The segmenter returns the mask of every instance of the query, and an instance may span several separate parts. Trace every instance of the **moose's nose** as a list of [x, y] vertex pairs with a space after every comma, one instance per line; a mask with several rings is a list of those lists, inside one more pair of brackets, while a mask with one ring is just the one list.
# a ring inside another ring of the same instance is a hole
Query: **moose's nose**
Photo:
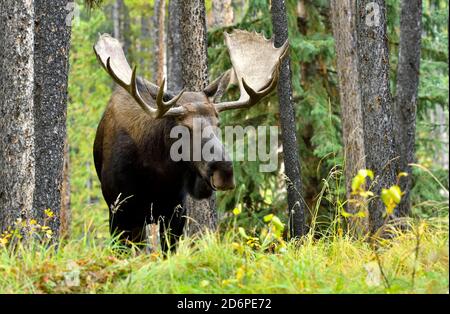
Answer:
[[220, 162], [214, 162], [210, 163], [209, 167], [212, 174], [210, 178], [210, 182], [213, 188], [222, 191], [231, 190], [235, 188], [235, 184], [233, 170], [232, 162], [222, 161]]

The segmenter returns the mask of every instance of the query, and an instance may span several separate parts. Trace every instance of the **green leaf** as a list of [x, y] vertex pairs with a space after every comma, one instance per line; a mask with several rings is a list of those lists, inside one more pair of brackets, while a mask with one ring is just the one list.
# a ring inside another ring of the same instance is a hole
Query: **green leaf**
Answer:
[[275, 227], [277, 231], [283, 231], [284, 229], [284, 225], [281, 221], [277, 216], [273, 216], [271, 221], [274, 226]]
[[390, 194], [388, 189], [384, 189], [383, 187], [381, 194], [381, 198], [385, 206], [389, 206], [389, 204], [391, 200]]
[[401, 201], [402, 193], [401, 188], [397, 185], [395, 185], [388, 189], [382, 189], [381, 196], [381, 198], [386, 208], [386, 211], [388, 215], [392, 214], [395, 208]]
[[239, 227], [238, 230], [240, 235], [246, 239], [250, 238], [249, 237], [246, 233], [245, 229], [241, 227]]
[[391, 194], [393, 201], [397, 204], [399, 204], [401, 201], [402, 193], [401, 188], [397, 185], [393, 185], [389, 190]]
[[366, 169], [362, 169], [358, 171], [358, 175], [359, 175], [365, 178], [368, 177], [373, 180], [374, 178], [374, 176], [373, 171]]
[[345, 218], [351, 217], [354, 215], [352, 214], [347, 212], [343, 209], [342, 208], [341, 215]]
[[372, 171], [370, 170], [364, 169], [360, 169], [362, 170], [359, 170], [357, 175], [352, 179], [352, 183], [351, 187], [353, 192], [354, 192], [358, 191], [365, 182], [366, 178], [368, 177], [373, 180], [374, 179], [374, 175]]
[[271, 221], [272, 221], [272, 220], [274, 216], [273, 214], [269, 214], [269, 215], [264, 216], [263, 220], [265, 220], [263, 221], [267, 223]]
[[360, 189], [361, 185], [365, 182], [365, 177], [358, 174], [352, 180], [352, 182], [351, 187], [353, 192], [355, 192]]

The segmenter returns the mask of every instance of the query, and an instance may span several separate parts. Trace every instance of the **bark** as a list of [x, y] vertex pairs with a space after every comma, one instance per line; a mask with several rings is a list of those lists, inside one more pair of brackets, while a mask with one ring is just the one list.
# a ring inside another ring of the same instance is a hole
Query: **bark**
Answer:
[[415, 162], [415, 147], [416, 115], [418, 96], [421, 42], [422, 27], [421, 23], [422, 15], [422, 0], [402, 0], [401, 7], [400, 37], [397, 79], [397, 89], [395, 103], [395, 131], [399, 160], [399, 171], [407, 172], [411, 175], [401, 180], [401, 188], [405, 193], [398, 208], [398, 212], [400, 216], [405, 216], [410, 213], [411, 207], [409, 195], [412, 182], [411, 176], [412, 172], [409, 164]]
[[212, 6], [213, 22], [212, 20], [213, 27], [219, 27], [228, 26], [233, 24], [234, 16], [234, 14], [232, 6], [232, 0], [213, 0], [212, 2]]
[[32, 1], [24, 0], [1, 0], [0, 5], [0, 137], [0, 232], [9, 227], [13, 227], [13, 223], [17, 218], [28, 219], [34, 216], [33, 209], [33, 198], [35, 183], [34, 136], [34, 102], [33, 98], [34, 62], [33, 58], [34, 46], [34, 7]]
[[[207, 36], [206, 25], [205, 4], [203, 0], [194, 0], [190, 1], [181, 1], [181, 38], [182, 76], [186, 89], [192, 91], [202, 91], [208, 84]], [[202, 230], [208, 229], [215, 230], [217, 225], [217, 214], [215, 210], [215, 193], [209, 200], [197, 201], [188, 196], [185, 205], [187, 212], [188, 219], [187, 220], [186, 233], [191, 236]]]
[[[437, 115], [438, 119], [438, 125], [436, 131], [438, 134], [437, 136], [440, 140], [441, 145], [438, 150], [437, 163], [444, 169], [449, 170], [449, 127], [448, 129], [449, 121], [449, 115], [448, 106], [444, 109], [439, 103], [436, 107], [435, 111]], [[447, 192], [447, 199], [449, 195]]]
[[[283, 154], [287, 179], [286, 180], [288, 199], [288, 203], [290, 222], [290, 231], [291, 237], [299, 237], [306, 234], [305, 211], [305, 204], [302, 197], [302, 186], [296, 129], [295, 112], [293, 104], [291, 73], [290, 59], [288, 55], [283, 61], [280, 71], [280, 76], [278, 86], [278, 93], [280, 108], [280, 117], [281, 133], [283, 148]], [[275, 46], [280, 48], [288, 38], [288, 22], [285, 1], [281, 0], [272, 2], [271, 11], [273, 28], [275, 39]]]
[[167, 84], [169, 91], [178, 92], [184, 87], [184, 81], [182, 75], [182, 67], [181, 44], [181, 4], [182, 0], [169, 0], [169, 4], [167, 40]]
[[69, 145], [66, 137], [65, 145], [64, 150], [64, 158], [63, 177], [61, 191], [61, 203], [60, 226], [60, 237], [65, 238], [69, 237], [71, 233], [71, 223], [72, 219], [71, 210], [71, 200], [70, 171], [70, 162]]
[[132, 44], [131, 39], [131, 33], [130, 16], [128, 7], [123, 0], [121, 1], [120, 12], [120, 25], [121, 41], [123, 44], [124, 50], [129, 56], [130, 54], [130, 49]]
[[[371, 189], [377, 196], [381, 195], [381, 189], [390, 187], [396, 183], [396, 176], [397, 164], [392, 119], [392, 100], [389, 83], [389, 55], [386, 28], [386, 9], [384, 0], [358, 0], [357, 6], [358, 61], [359, 65], [359, 79], [361, 86], [361, 95], [366, 166], [375, 172], [376, 177]], [[383, 215], [385, 208], [381, 198], [377, 197], [369, 202], [369, 221], [371, 232], [376, 232], [384, 223]], [[380, 10], [369, 10], [374, 6]]]
[[202, 91], [208, 84], [208, 70], [207, 47], [207, 37], [205, 13], [205, 5], [203, 0], [194, 0], [190, 1], [182, 1], [181, 6], [181, 34], [182, 66], [182, 75], [186, 89], [192, 91]]
[[188, 236], [199, 234], [207, 230], [211, 230], [213, 231], [217, 229], [217, 214], [215, 210], [216, 206], [216, 198], [214, 194], [213, 196], [208, 199], [201, 200], [197, 200], [187, 195], [184, 205], [187, 211], [187, 216], [188, 218], [186, 223], [185, 232]]
[[113, 2], [112, 9], [113, 35], [113, 37], [117, 39], [122, 43], [125, 54], [127, 55], [129, 54], [129, 50], [131, 46], [130, 36], [130, 18], [127, 6], [125, 5], [124, 0], [116, 0]]
[[[139, 44], [140, 58], [140, 72], [142, 76], [147, 77], [147, 73], [151, 73], [151, 48], [150, 50], [151, 44], [151, 19], [145, 14], [141, 14], [141, 31]], [[150, 5], [146, 4], [144, 10], [145, 12], [151, 12]]]
[[120, 28], [120, 11], [121, 1], [123, 0], [116, 0], [113, 4], [112, 11], [113, 31], [113, 37], [119, 40], [121, 39]]
[[449, 170], [449, 136], [448, 132], [449, 118], [448, 108], [446, 111], [440, 104], [437, 104], [435, 108], [427, 110], [427, 117], [429, 117], [429, 122], [433, 127], [432, 136], [436, 139], [438, 143], [436, 148], [437, 152], [434, 156], [433, 161], [438, 165], [444, 169]]
[[157, 79], [156, 81], [159, 86], [161, 84], [164, 77], [165, 52], [165, 9], [166, 5], [165, 4], [165, 0], [160, 0], [159, 12], [158, 17], [158, 27], [159, 31], [158, 38], [158, 64]]
[[152, 21], [153, 27], [153, 33], [152, 37], [153, 41], [153, 50], [152, 77], [152, 81], [159, 85], [160, 85], [163, 79], [164, 73], [164, 60], [165, 56], [164, 45], [164, 33], [165, 5], [165, 0], [155, 0], [154, 5], [154, 13]]
[[[362, 107], [360, 92], [359, 75], [357, 56], [357, 43], [356, 20], [356, 0], [332, 0], [330, 10], [335, 44], [341, 108], [341, 116], [343, 136], [345, 163], [344, 171], [345, 171], [347, 200], [354, 198], [351, 194], [351, 186], [352, 178], [357, 174], [358, 170], [366, 168], [365, 161], [365, 155], [363, 134]], [[347, 208], [347, 212], [355, 212], [358, 210], [353, 203], [348, 203]]]
[[34, 197], [34, 208], [37, 212], [39, 220], [43, 223], [45, 219], [44, 209], [51, 209], [55, 214], [55, 219], [50, 219], [47, 224], [51, 227], [56, 239], [59, 233], [62, 196], [64, 161], [64, 151], [66, 136], [66, 128], [69, 58], [71, 28], [66, 22], [68, 0], [53, 1], [49, 0], [35, 1], [35, 52], [34, 56], [35, 74], [34, 99], [36, 180], [36, 187]]

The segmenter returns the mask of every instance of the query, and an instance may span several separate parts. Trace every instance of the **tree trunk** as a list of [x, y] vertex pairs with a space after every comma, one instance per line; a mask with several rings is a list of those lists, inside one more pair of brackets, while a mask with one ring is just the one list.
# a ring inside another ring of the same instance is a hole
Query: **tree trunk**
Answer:
[[448, 132], [449, 118], [448, 106], [445, 110], [440, 104], [437, 104], [434, 110], [432, 111], [436, 118], [435, 123], [431, 123], [435, 125], [435, 131], [433, 132], [440, 143], [437, 148], [437, 153], [433, 160], [441, 167], [446, 170], [449, 170], [449, 136]]
[[[394, 139], [392, 116], [392, 100], [389, 82], [389, 55], [386, 28], [386, 10], [384, 0], [358, 0], [357, 6], [358, 61], [359, 65], [359, 78], [361, 89], [361, 96], [363, 123], [364, 141], [367, 168], [373, 170], [376, 176], [375, 181], [372, 186], [372, 191], [379, 197], [382, 188], [389, 188], [396, 183], [397, 160]], [[378, 197], [369, 202], [369, 222], [372, 233], [376, 232], [384, 223], [383, 214], [386, 208], [380, 198]]]
[[[280, 76], [278, 86], [278, 93], [280, 108], [280, 120], [283, 149], [283, 154], [287, 179], [286, 179], [291, 237], [299, 237], [306, 234], [305, 210], [305, 205], [302, 196], [302, 183], [301, 178], [300, 163], [296, 133], [296, 128], [295, 113], [293, 104], [290, 59], [288, 55], [283, 61], [280, 71]], [[271, 11], [273, 28], [275, 39], [275, 47], [281, 47], [288, 38], [288, 24], [285, 1], [281, 0], [272, 2]]]
[[[152, 46], [151, 38], [152, 34], [151, 27], [151, 20], [147, 14], [142, 14], [140, 18], [141, 20], [141, 30], [139, 43], [140, 59], [140, 72], [143, 77], [152, 77], [147, 74], [152, 74], [151, 65], [151, 51], [150, 47]], [[151, 12], [150, 5], [147, 3], [144, 7], [144, 12]]]
[[152, 71], [152, 81], [158, 85], [160, 85], [163, 79], [164, 73], [164, 61], [165, 57], [164, 44], [164, 33], [165, 5], [165, 0], [155, 0], [154, 5], [154, 13], [152, 21], [153, 27], [153, 54], [152, 56], [153, 60]]
[[68, 0], [50, 1], [41, 0], [35, 2], [35, 52], [34, 56], [35, 76], [34, 96], [35, 132], [36, 186], [34, 197], [34, 208], [37, 212], [39, 220], [42, 224], [46, 218], [43, 210], [50, 209], [55, 213], [55, 219], [48, 220], [48, 224], [51, 228], [56, 239], [59, 233], [62, 198], [62, 191], [64, 167], [64, 152], [66, 136], [66, 128], [69, 58], [71, 27], [66, 22]]
[[124, 52], [128, 57], [129, 53], [129, 50], [131, 46], [130, 34], [131, 30], [130, 25], [130, 18], [128, 8], [124, 2], [124, 0], [115, 0], [112, 5], [112, 12], [113, 34], [112, 32], [113, 37], [117, 39], [122, 43]]
[[68, 238], [71, 233], [71, 224], [72, 220], [71, 209], [71, 200], [70, 171], [70, 153], [68, 141], [66, 136], [66, 139], [64, 149], [64, 163], [62, 184], [61, 193], [61, 202], [60, 225], [60, 231], [59, 233], [61, 238]]
[[203, 0], [193, 0], [189, 1], [182, 1], [181, 6], [181, 39], [182, 61], [182, 75], [186, 89], [192, 91], [202, 91], [208, 84], [208, 69], [207, 46], [207, 37], [205, 13], [205, 4]]
[[117, 0], [113, 2], [112, 12], [113, 32], [113, 37], [119, 40], [121, 39], [120, 28], [120, 11], [121, 1], [123, 0]]
[[166, 0], [160, 0], [158, 19], [158, 27], [159, 31], [158, 36], [158, 64], [157, 79], [156, 81], [159, 86], [164, 78], [165, 53], [165, 16]]
[[179, 92], [184, 87], [184, 81], [182, 75], [182, 67], [181, 44], [181, 4], [182, 0], [170, 0], [169, 3], [167, 41], [167, 77], [168, 89], [173, 92]]
[[19, 218], [27, 220], [34, 216], [33, 209], [33, 198], [35, 183], [34, 137], [34, 102], [33, 98], [34, 78], [34, 62], [33, 58], [34, 46], [34, 7], [32, 1], [24, 0], [1, 0], [0, 5], [0, 137], [0, 232], [13, 225], [14, 221]]
[[395, 103], [395, 134], [397, 141], [396, 146], [398, 150], [400, 171], [408, 172], [411, 175], [401, 180], [401, 188], [405, 193], [398, 208], [398, 212], [400, 216], [405, 216], [410, 213], [411, 207], [409, 195], [411, 187], [412, 181], [411, 177], [412, 173], [409, 164], [415, 162], [415, 146], [416, 114], [418, 93], [419, 79], [421, 42], [422, 26], [421, 27], [422, 11], [422, 0], [402, 0], [401, 7], [400, 38], [397, 79], [397, 89]]
[[186, 211], [186, 215], [188, 218], [186, 222], [185, 231], [185, 235], [191, 236], [202, 233], [207, 230], [213, 231], [217, 229], [216, 197], [214, 193], [210, 198], [201, 200], [197, 200], [188, 195], [185, 200], [184, 204]]
[[[181, 1], [181, 36], [182, 76], [185, 88], [191, 91], [202, 91], [208, 84], [207, 36], [206, 25], [205, 4], [203, 0], [193, 0], [189, 1]], [[215, 210], [215, 193], [209, 200], [197, 201], [188, 196], [185, 205], [187, 212], [188, 219], [187, 221], [186, 232], [189, 236], [193, 235], [199, 231], [207, 229], [215, 230], [217, 226], [217, 214]]]
[[[128, 7], [123, 0], [121, 0], [120, 7], [120, 27], [121, 41], [123, 44], [123, 48], [125, 52], [129, 55], [130, 55], [130, 49], [132, 44], [131, 39], [131, 33], [130, 16]], [[132, 61], [134, 60], [129, 60]]]
[[[335, 43], [341, 107], [341, 116], [343, 135], [345, 165], [344, 169], [345, 173], [347, 198], [349, 200], [355, 197], [351, 195], [351, 187], [352, 179], [358, 172], [358, 170], [366, 168], [365, 161], [365, 155], [363, 134], [362, 107], [360, 90], [358, 64], [357, 59], [357, 43], [356, 20], [356, 0], [332, 0], [330, 7], [331, 18]], [[353, 203], [347, 203], [347, 211], [353, 213], [358, 210]]]
[[233, 24], [234, 17], [234, 13], [232, 5], [232, 0], [214, 0], [212, 1], [213, 27], [219, 27], [228, 26]]

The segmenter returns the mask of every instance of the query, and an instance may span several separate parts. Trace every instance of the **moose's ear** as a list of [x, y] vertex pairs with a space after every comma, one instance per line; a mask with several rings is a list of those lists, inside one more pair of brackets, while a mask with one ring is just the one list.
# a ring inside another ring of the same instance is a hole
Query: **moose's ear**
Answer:
[[209, 85], [204, 89], [204, 92], [209, 99], [214, 103], [218, 102], [221, 98], [227, 89], [230, 83], [231, 85], [235, 79], [234, 69], [229, 69], [221, 75]]

